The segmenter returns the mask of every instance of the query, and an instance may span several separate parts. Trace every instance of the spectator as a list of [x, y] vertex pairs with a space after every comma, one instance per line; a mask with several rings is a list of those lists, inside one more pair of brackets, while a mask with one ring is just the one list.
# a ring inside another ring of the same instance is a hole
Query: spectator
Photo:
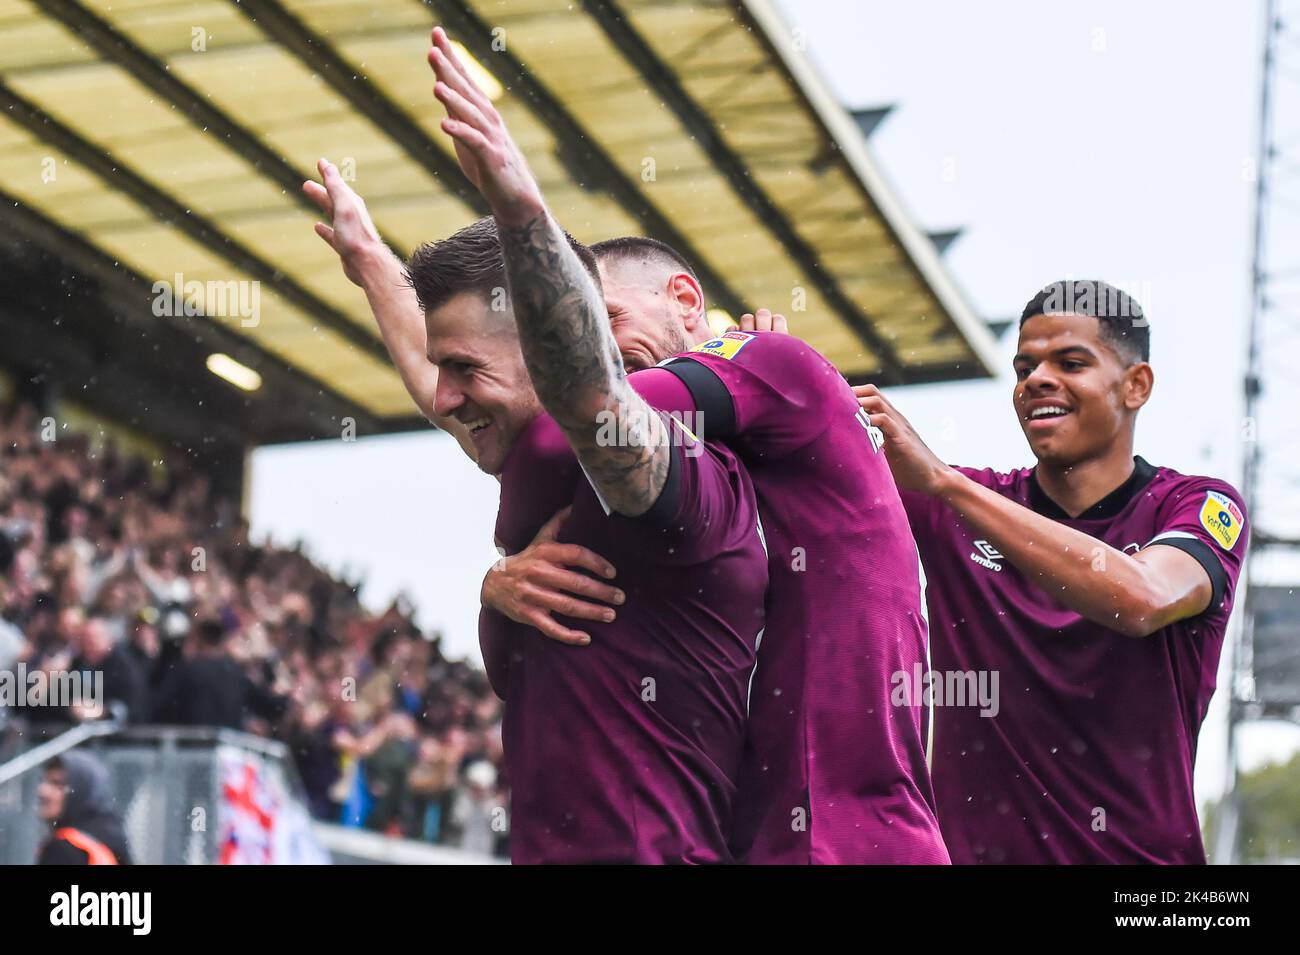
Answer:
[[411, 797], [412, 821], [407, 830], [428, 842], [440, 842], [444, 819], [449, 813], [456, 788], [458, 767], [453, 751], [434, 736], [425, 736], [420, 743], [416, 762], [409, 772], [407, 787]]
[[153, 722], [166, 724], [206, 726], [242, 729], [246, 718], [252, 713], [270, 718], [282, 709], [281, 702], [263, 687], [251, 680], [240, 665], [231, 657], [227, 644], [227, 635], [220, 621], [206, 620], [199, 624], [194, 635], [192, 655], [178, 663], [163, 681], [153, 713]]
[[[21, 630], [8, 620], [0, 616], [0, 670], [10, 670], [23, 654], [27, 646], [27, 642]], [[4, 594], [5, 586], [4, 581], [0, 579], [0, 594]]]
[[401, 834], [408, 794], [407, 779], [415, 757], [416, 724], [409, 714], [396, 710], [385, 717], [381, 726], [383, 740], [366, 761], [366, 781], [372, 801], [372, 809], [366, 821], [367, 828], [395, 835]]
[[[347, 803], [353, 824], [454, 845], [463, 837], [450, 816], [468, 764], [481, 758], [500, 766], [500, 706], [479, 669], [442, 657], [439, 636], [422, 634], [404, 597], [379, 615], [366, 610], [357, 599], [360, 584], [331, 575], [297, 549], [254, 543], [234, 501], [216, 492], [185, 458], [151, 462], [62, 430], [51, 441], [31, 403], [0, 404], [0, 659], [56, 673], [77, 666], [103, 670], [106, 696], [126, 702], [132, 718], [244, 729], [286, 740], [298, 762], [314, 816], [338, 822]], [[27, 718], [72, 721], [75, 713], [48, 708], [24, 712]]]
[[87, 684], [98, 672], [103, 674], [103, 699], [100, 706], [82, 704], [71, 708], [73, 720], [79, 721], [100, 718], [112, 712], [115, 704], [120, 704], [124, 718], [128, 721], [144, 722], [148, 716], [148, 708], [145, 679], [128, 647], [123, 643], [115, 643], [108, 622], [99, 617], [91, 617], [80, 630], [80, 651], [71, 663], [70, 670], [82, 672], [87, 678]]
[[458, 844], [461, 849], [478, 854], [490, 855], [495, 852], [498, 835], [503, 830], [504, 812], [496, 787], [498, 770], [484, 759], [470, 763], [465, 772], [466, 788], [458, 793], [453, 804], [452, 817], [460, 834]]
[[53, 759], [47, 766], [37, 789], [38, 814], [50, 827], [51, 833], [38, 850], [37, 863], [43, 865], [128, 865], [132, 862], [122, 822], [112, 808], [108, 772], [101, 762], [90, 754], [73, 750]]

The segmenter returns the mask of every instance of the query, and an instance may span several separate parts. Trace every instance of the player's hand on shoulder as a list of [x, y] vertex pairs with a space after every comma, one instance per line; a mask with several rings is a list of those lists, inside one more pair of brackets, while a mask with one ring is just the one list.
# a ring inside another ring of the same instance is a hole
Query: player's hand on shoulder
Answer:
[[339, 255], [346, 278], [359, 286], [364, 286], [367, 269], [384, 261], [383, 257], [392, 258], [392, 254], [384, 244], [362, 199], [344, 180], [337, 167], [324, 158], [317, 161], [321, 182], [309, 180], [303, 183], [303, 192], [314, 201], [328, 219], [328, 223], [316, 222], [314, 231]]
[[557, 613], [577, 619], [604, 622], [613, 621], [616, 612], [610, 605], [623, 604], [624, 594], [618, 588], [587, 576], [571, 568], [582, 568], [607, 579], [613, 578], [616, 570], [606, 560], [587, 548], [558, 542], [555, 538], [569, 511], [568, 507], [551, 518], [528, 547], [516, 555], [504, 558], [492, 566], [484, 580], [481, 592], [482, 604], [519, 623], [533, 627], [549, 638], [572, 645], [590, 644], [590, 634], [560, 625], [552, 615]]
[[789, 334], [787, 319], [782, 315], [761, 307], [754, 313], [744, 313], [740, 318], [739, 327], [741, 331], [749, 332], [758, 331], [772, 331], [783, 334]]
[[888, 400], [874, 384], [853, 386], [853, 391], [862, 409], [867, 413], [871, 425], [879, 429], [884, 437], [883, 447], [893, 476], [900, 489], [935, 495], [940, 494], [955, 472], [931, 451], [908, 421]]

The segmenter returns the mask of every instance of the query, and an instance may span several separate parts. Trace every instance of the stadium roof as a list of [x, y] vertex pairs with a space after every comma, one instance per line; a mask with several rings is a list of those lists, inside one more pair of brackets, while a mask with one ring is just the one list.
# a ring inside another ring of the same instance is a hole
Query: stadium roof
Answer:
[[[440, 130], [425, 55], [430, 25], [440, 21], [502, 87], [497, 102], [563, 224], [584, 241], [642, 232], [670, 242], [695, 263], [712, 303], [734, 314], [761, 304], [790, 313], [805, 336], [851, 377], [893, 384], [990, 375], [993, 339], [955, 288], [929, 239], [910, 221], [869, 157], [858, 126], [830, 95], [767, 0], [582, 0], [382, 0], [94, 0], [0, 0], [0, 181], [9, 256], [70, 291], [59, 315], [38, 299], [20, 316], [11, 298], [3, 322], [20, 323], [32, 361], [54, 354], [95, 373], [86, 397], [112, 404], [153, 387], [157, 421], [169, 404], [202, 403], [246, 444], [337, 434], [340, 416], [354, 415], [360, 433], [399, 430], [419, 423], [368, 314], [364, 297], [343, 277], [333, 254], [311, 231], [318, 214], [298, 189], [321, 155], [337, 161], [365, 199], [383, 235], [400, 253], [459, 228], [487, 210], [457, 168], [449, 140]], [[201, 367], [213, 350], [229, 355], [263, 375], [260, 390], [239, 393]], [[201, 306], [202, 315], [158, 314], [159, 290], [173, 290]], [[184, 407], [164, 426], [173, 436], [186, 428]]]

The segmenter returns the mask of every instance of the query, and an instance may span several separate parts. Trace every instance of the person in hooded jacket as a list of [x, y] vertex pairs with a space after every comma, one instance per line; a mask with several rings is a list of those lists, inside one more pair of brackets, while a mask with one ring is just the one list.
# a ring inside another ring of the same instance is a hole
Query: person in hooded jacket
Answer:
[[89, 754], [72, 750], [50, 761], [37, 788], [38, 814], [50, 827], [51, 833], [38, 850], [37, 865], [128, 865], [132, 862], [122, 821], [112, 807], [108, 769], [97, 758]]

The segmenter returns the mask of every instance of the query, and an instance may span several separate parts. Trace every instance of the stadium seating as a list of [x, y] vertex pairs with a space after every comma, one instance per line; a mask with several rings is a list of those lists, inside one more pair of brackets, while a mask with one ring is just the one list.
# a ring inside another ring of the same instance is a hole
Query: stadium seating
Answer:
[[[292, 751], [314, 815], [323, 820], [504, 855], [507, 835], [482, 824], [509, 797], [496, 772], [501, 760], [500, 707], [479, 668], [443, 657], [437, 635], [422, 634], [401, 600], [377, 615], [358, 602], [358, 583], [338, 579], [300, 550], [253, 543], [235, 502], [213, 492], [205, 476], [180, 456], [164, 463], [122, 454], [113, 445], [63, 431], [46, 441], [35, 407], [21, 402], [0, 407], [0, 615], [7, 640], [0, 641], [0, 668], [104, 671], [104, 696], [127, 703], [131, 722], [201, 725], [213, 712], [233, 712], [225, 727], [280, 740]], [[94, 717], [76, 708], [32, 708], [0, 715], [0, 733], [22, 721], [74, 721]], [[222, 686], [194, 685], [192, 681], [209, 672]]]

